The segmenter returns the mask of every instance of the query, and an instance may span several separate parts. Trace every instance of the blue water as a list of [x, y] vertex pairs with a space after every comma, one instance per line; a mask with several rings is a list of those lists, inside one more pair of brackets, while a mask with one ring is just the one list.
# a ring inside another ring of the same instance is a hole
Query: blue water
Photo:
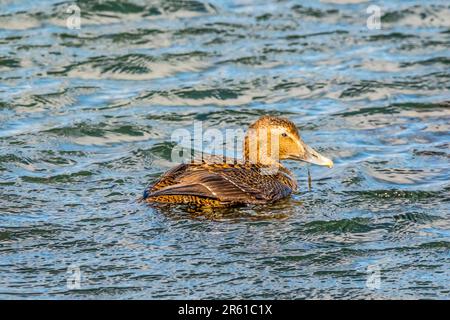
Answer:
[[[450, 77], [450, 6], [448, 1], [266, 1], [246, 0], [224, 1], [76, 1], [81, 11], [81, 30], [66, 27], [68, 1], [2, 1], [0, 10], [0, 298], [119, 299], [206, 298], [341, 299], [450, 298], [450, 187], [449, 183]], [[308, 191], [306, 166], [297, 162], [285, 163], [297, 176], [300, 190], [290, 198], [270, 206], [241, 208], [212, 212], [199, 212], [182, 208], [154, 208], [137, 201], [145, 187], [171, 167], [172, 131], [181, 128], [192, 130], [194, 121], [202, 121], [204, 129], [244, 128], [263, 114], [287, 116], [297, 124], [305, 141], [335, 161], [334, 169], [311, 167], [312, 189]], [[366, 8], [373, 3], [381, 8], [381, 29], [368, 29]]]

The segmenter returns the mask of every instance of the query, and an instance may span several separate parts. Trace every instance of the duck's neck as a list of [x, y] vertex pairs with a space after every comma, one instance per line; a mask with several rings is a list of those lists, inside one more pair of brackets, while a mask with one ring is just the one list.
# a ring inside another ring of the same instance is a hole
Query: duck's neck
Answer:
[[260, 143], [259, 139], [251, 139], [247, 134], [244, 140], [244, 154], [243, 152], [245, 162], [255, 164], [267, 166], [273, 166], [278, 167], [282, 166], [277, 157], [279, 152], [275, 155], [272, 154], [271, 145], [266, 143]]
[[294, 190], [296, 190], [297, 186], [294, 176], [290, 170], [285, 167], [277, 160], [271, 157], [264, 156], [265, 153], [258, 148], [253, 147], [256, 151], [252, 150], [251, 144], [247, 138], [244, 141], [244, 159], [245, 163], [249, 163], [258, 165], [262, 167], [262, 173], [265, 175], [275, 175]]

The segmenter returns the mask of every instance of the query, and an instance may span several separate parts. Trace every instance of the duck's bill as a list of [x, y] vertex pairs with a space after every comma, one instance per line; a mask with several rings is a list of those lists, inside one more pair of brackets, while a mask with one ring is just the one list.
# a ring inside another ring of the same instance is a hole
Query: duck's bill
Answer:
[[326, 166], [330, 168], [334, 167], [333, 166], [333, 161], [330, 159], [322, 155], [310, 147], [305, 144], [306, 145], [303, 145], [305, 151], [304, 155], [301, 156], [303, 157], [295, 156], [297, 157], [292, 157], [293, 160], [298, 160], [307, 162], [313, 164], [322, 166]]

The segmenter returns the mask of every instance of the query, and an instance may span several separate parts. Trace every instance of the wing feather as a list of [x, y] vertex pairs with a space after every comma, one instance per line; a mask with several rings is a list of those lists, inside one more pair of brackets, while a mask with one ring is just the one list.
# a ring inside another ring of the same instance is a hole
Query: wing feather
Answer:
[[224, 165], [203, 163], [201, 164], [186, 164], [178, 166], [169, 171], [158, 180], [153, 186], [149, 188], [143, 198], [148, 198], [162, 196], [195, 196], [214, 199], [222, 202], [243, 203], [264, 203], [273, 201], [288, 195], [292, 191], [290, 187], [278, 179], [277, 175], [272, 176], [262, 175], [257, 165], [249, 165], [245, 166], [237, 164], [230, 164]]

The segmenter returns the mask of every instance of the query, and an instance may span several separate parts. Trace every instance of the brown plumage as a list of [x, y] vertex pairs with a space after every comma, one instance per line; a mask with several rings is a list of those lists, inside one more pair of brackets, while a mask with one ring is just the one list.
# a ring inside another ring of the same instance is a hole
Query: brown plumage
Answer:
[[304, 143], [301, 139], [297, 129], [291, 121], [283, 118], [264, 116], [251, 125], [244, 140], [244, 159], [240, 160], [218, 157], [205, 157], [200, 161], [193, 161], [187, 164], [181, 164], [168, 171], [157, 181], [144, 192], [144, 201], [151, 202], [189, 204], [204, 206], [228, 206], [244, 204], [262, 204], [271, 203], [288, 196], [296, 189], [297, 185], [291, 172], [278, 161], [285, 159], [300, 160], [322, 165], [332, 166], [332, 161], [322, 156]]

